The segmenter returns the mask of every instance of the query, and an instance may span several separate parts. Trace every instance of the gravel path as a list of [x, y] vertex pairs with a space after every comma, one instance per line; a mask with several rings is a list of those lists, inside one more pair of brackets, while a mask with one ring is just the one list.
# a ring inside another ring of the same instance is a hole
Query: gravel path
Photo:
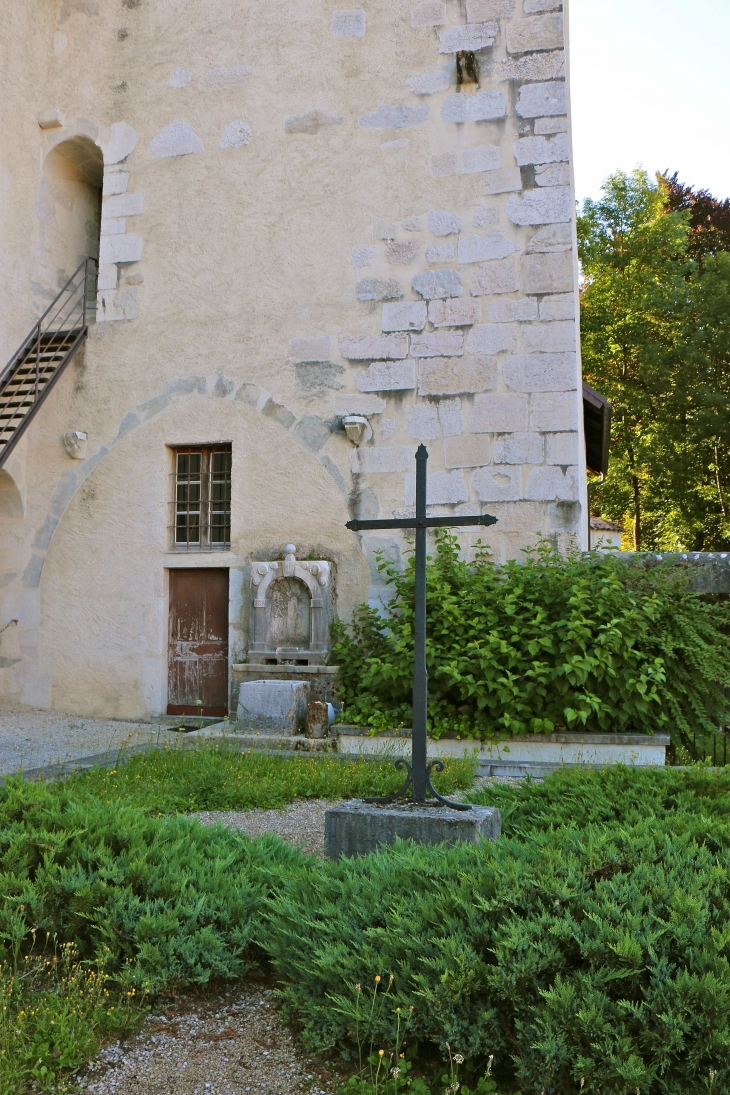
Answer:
[[324, 812], [336, 802], [316, 799], [312, 800], [299, 800], [282, 809], [253, 809], [243, 812], [200, 812], [189, 815], [198, 818], [204, 825], [220, 823], [227, 827], [238, 829], [253, 837], [269, 831], [301, 847], [304, 851], [321, 853], [324, 849]]
[[149, 1017], [142, 1031], [126, 1045], [115, 1044], [102, 1051], [77, 1081], [83, 1095], [306, 1095], [329, 1095], [336, 1086], [333, 1075], [296, 1048], [289, 1031], [280, 1018], [272, 990], [249, 984], [208, 1000], [189, 998], [166, 1008], [162, 1015]]
[[160, 740], [179, 740], [183, 735], [165, 729], [156, 723], [132, 722], [71, 716], [59, 712], [35, 709], [19, 705], [3, 705], [0, 709], [0, 775], [99, 754], [126, 744], [135, 745]]

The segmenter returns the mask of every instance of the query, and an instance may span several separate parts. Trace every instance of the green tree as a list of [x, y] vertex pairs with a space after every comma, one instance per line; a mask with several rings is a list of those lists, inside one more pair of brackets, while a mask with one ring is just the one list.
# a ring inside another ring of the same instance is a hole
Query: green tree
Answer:
[[[729, 504], [727, 486], [730, 467], [730, 254], [712, 254], [700, 211], [723, 206], [703, 193], [700, 207], [675, 180], [659, 176], [653, 182], [642, 169], [628, 175], [619, 171], [606, 181], [600, 201], [585, 201], [579, 221], [579, 245], [584, 277], [581, 295], [581, 342], [585, 380], [608, 396], [613, 406], [611, 466], [605, 483], [593, 489], [592, 497], [605, 515], [633, 527], [633, 549], [716, 550], [730, 545]], [[721, 245], [725, 236], [715, 231], [711, 238]], [[689, 257], [691, 252], [703, 254], [701, 264]], [[702, 229], [703, 248], [695, 238]]]

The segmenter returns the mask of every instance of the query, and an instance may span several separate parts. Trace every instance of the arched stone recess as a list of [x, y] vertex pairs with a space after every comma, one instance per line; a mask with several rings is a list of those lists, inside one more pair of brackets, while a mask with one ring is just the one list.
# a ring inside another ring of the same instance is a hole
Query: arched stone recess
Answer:
[[124, 438], [160, 414], [176, 400], [196, 396], [232, 402], [243, 402], [290, 434], [302, 450], [314, 456], [336, 485], [343, 498], [343, 511], [346, 511], [347, 484], [339, 468], [329, 455], [321, 453], [322, 436], [311, 430], [311, 418], [300, 418], [261, 386], [245, 382], [237, 387], [236, 382], [221, 374], [175, 378], [167, 382], [165, 391], [134, 407], [122, 417], [114, 440], [108, 445], [102, 445], [76, 468], [66, 470], [60, 477], [43, 523], [37, 530], [32, 545], [33, 553], [23, 575], [23, 589], [39, 588], [44, 563], [54, 532], [73, 497], [96, 467]]
[[96, 321], [134, 319], [138, 311], [137, 286], [143, 279], [137, 267], [142, 255], [142, 238], [133, 231], [127, 231], [127, 219], [143, 213], [143, 193], [126, 193], [130, 174], [127, 160], [138, 143], [138, 134], [127, 122], [115, 122], [104, 131], [93, 121], [82, 117], [72, 124], [62, 126], [59, 112], [51, 111], [48, 119], [39, 119], [46, 130], [42, 178], [36, 206], [39, 228], [38, 244], [33, 257], [32, 285], [36, 310], [42, 311], [85, 257], [95, 258], [99, 265]]
[[[35, 558], [25, 577], [31, 587], [22, 592], [37, 599], [39, 626], [33, 678], [37, 703], [81, 715], [138, 718], [166, 710], [169, 569], [180, 566], [228, 568], [230, 575], [229, 649], [234, 661], [244, 649], [250, 625], [248, 597], [250, 561], [265, 552], [275, 559], [290, 539], [301, 545], [303, 555], [331, 558], [344, 577], [337, 589], [338, 603], [350, 609], [367, 589], [367, 569], [356, 538], [345, 529], [346, 503], [337, 468], [302, 442], [299, 418], [257, 385], [235, 383], [224, 375], [171, 379], [163, 392], [129, 410], [120, 420], [115, 436], [79, 467], [62, 475], [36, 543]], [[231, 550], [180, 555], [173, 546], [173, 447], [179, 444], [195, 444], [233, 439]], [[14, 668], [28, 677], [28, 664]]]

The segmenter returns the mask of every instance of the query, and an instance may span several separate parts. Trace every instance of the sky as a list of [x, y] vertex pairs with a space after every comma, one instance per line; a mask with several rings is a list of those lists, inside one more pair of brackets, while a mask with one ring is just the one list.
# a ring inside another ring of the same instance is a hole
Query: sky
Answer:
[[577, 199], [599, 198], [602, 181], [616, 169], [630, 170], [641, 164], [651, 173], [660, 170], [679, 171], [680, 182], [707, 189], [718, 198], [730, 197], [730, 0], [602, 0], [569, 0], [572, 117]]

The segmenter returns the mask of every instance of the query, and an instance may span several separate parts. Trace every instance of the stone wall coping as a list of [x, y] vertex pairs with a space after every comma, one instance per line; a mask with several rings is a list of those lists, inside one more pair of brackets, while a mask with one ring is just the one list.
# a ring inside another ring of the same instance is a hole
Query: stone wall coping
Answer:
[[[466, 748], [473, 747], [496, 747], [518, 743], [548, 743], [643, 746], [658, 746], [669, 747], [671, 740], [669, 735], [662, 734], [646, 735], [635, 734], [575, 733], [556, 733], [549, 736], [541, 735], [532, 735], [512, 736], [491, 741], [482, 741], [477, 739], [459, 738]], [[411, 728], [402, 728], [398, 730], [370, 735], [370, 727], [336, 724], [331, 728], [343, 736], [371, 736], [376, 740], [394, 740], [411, 737]], [[428, 739], [431, 741], [456, 740], [451, 736], [438, 739]]]
[[318, 665], [300, 665], [280, 664], [274, 665], [263, 663], [255, 663], [234, 663], [231, 671], [248, 674], [256, 674], [262, 677], [272, 676], [283, 671], [293, 671], [298, 675], [306, 676], [310, 675], [327, 675], [334, 676], [339, 673], [340, 666]]

